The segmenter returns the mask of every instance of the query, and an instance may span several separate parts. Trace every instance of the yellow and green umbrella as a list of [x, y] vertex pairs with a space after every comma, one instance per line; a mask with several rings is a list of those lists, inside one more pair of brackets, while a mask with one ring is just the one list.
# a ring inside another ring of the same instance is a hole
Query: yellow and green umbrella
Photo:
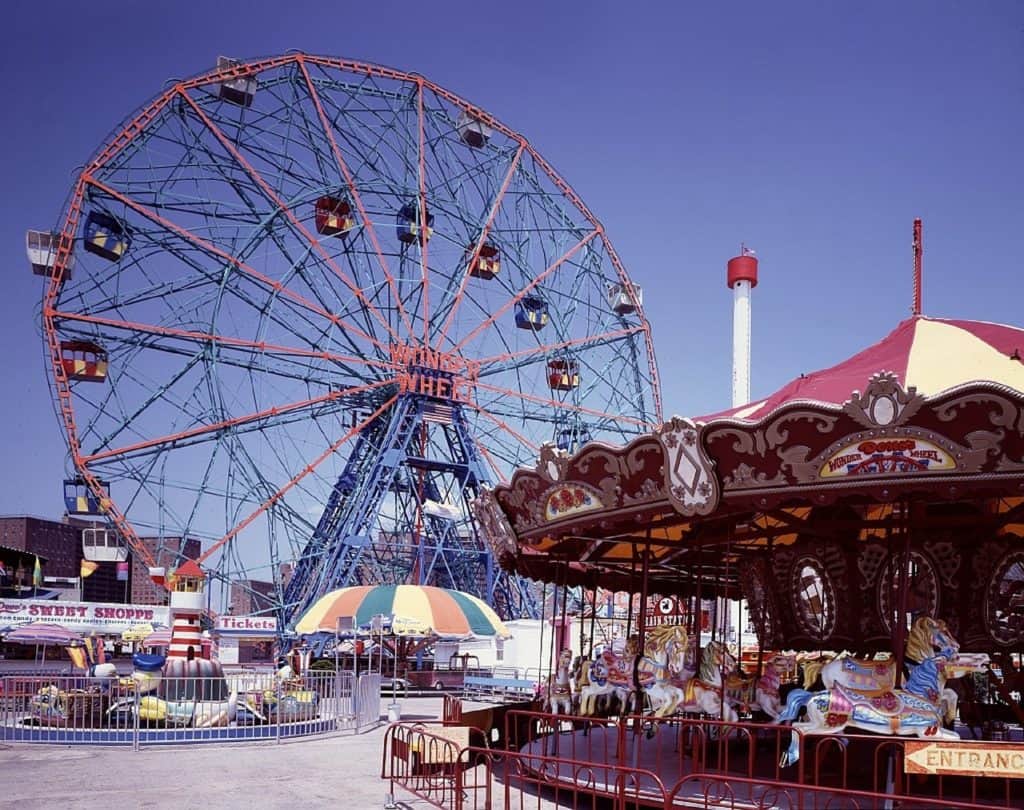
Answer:
[[383, 615], [392, 617], [392, 633], [405, 636], [436, 636], [444, 638], [462, 638], [470, 636], [492, 636], [509, 637], [510, 633], [492, 608], [475, 596], [458, 591], [430, 586], [408, 585], [354, 586], [332, 591], [320, 598], [297, 622], [295, 629], [301, 635], [335, 631], [339, 617], [354, 617], [356, 627], [369, 625], [374, 616]]

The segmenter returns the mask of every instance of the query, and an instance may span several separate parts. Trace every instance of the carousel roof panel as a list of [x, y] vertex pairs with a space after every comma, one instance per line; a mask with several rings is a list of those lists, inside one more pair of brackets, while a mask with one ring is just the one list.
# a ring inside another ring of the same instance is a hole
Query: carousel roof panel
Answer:
[[803, 375], [761, 400], [703, 417], [699, 421], [726, 418], [754, 421], [791, 402], [816, 402], [839, 405], [848, 399], [852, 391], [863, 390], [873, 375], [880, 371], [892, 372], [905, 388], [915, 387], [920, 394], [931, 396], [966, 383], [988, 380], [1024, 392], [1024, 330], [1011, 326], [979, 321], [936, 319], [918, 316], [903, 321], [885, 338], [835, 366]]

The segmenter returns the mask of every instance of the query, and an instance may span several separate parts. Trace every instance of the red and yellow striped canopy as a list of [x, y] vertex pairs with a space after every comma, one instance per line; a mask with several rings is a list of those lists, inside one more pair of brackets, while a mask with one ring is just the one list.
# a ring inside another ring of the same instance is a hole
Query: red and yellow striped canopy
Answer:
[[793, 400], [841, 404], [848, 400], [854, 390], [864, 391], [872, 375], [880, 371], [892, 371], [904, 387], [914, 386], [921, 395], [932, 396], [961, 384], [983, 381], [990, 381], [1024, 392], [1024, 330], [1013, 326], [975, 321], [931, 318], [916, 316], [902, 322], [884, 339], [833, 367], [804, 375], [762, 400], [701, 418], [701, 422], [726, 417], [755, 421]]
[[354, 617], [356, 627], [369, 625], [375, 615], [392, 616], [392, 632], [398, 635], [434, 635], [445, 638], [462, 638], [470, 636], [493, 636], [508, 637], [510, 633], [492, 608], [477, 597], [458, 591], [429, 586], [405, 585], [377, 586], [353, 586], [332, 591], [320, 598], [296, 624], [296, 632], [303, 635], [321, 632], [335, 632], [339, 617]]

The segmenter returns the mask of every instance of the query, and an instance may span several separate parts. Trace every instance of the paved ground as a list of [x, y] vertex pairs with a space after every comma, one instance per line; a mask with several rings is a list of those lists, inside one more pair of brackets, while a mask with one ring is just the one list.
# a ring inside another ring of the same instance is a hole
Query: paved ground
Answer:
[[[133, 751], [129, 748], [22, 744], [0, 746], [0, 808], [61, 808], [181, 808], [185, 807], [301, 810], [332, 805], [349, 810], [383, 808], [389, 787], [379, 778], [385, 722], [379, 728], [362, 735], [319, 738], [279, 743], [174, 746]], [[403, 719], [438, 718], [441, 708], [441, 698], [425, 697], [402, 700]], [[399, 794], [398, 798], [413, 808], [426, 805]]]

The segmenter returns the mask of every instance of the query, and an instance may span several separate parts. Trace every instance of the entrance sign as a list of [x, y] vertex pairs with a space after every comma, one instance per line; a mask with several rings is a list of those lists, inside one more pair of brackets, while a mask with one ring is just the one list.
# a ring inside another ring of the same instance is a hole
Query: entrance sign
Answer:
[[909, 774], [956, 775], [1024, 779], [1024, 744], [1012, 743], [974, 743], [907, 741], [905, 745], [904, 771]]

